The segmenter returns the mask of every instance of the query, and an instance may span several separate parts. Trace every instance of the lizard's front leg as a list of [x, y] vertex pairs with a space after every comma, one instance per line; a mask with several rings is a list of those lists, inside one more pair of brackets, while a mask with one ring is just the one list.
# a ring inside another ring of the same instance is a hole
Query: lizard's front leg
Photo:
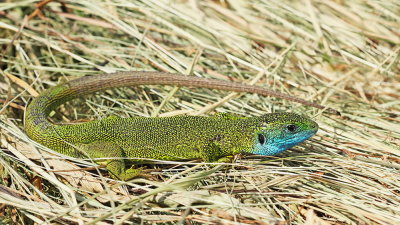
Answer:
[[208, 142], [202, 150], [202, 159], [206, 162], [223, 163], [227, 163], [232, 162], [233, 158], [231, 155], [227, 155], [222, 149], [220, 146], [220, 144], [214, 141]]

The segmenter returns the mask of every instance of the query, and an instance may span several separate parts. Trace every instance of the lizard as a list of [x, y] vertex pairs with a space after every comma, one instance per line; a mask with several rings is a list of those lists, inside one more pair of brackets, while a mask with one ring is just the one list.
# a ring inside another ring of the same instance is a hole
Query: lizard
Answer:
[[136, 162], [137, 158], [165, 160], [201, 159], [207, 162], [223, 162], [227, 157], [241, 153], [249, 153], [263, 155], [275, 155], [306, 140], [315, 134], [318, 129], [318, 124], [310, 118], [293, 113], [284, 112], [280, 113], [272, 113], [254, 117], [243, 117], [230, 114], [219, 114], [211, 116], [193, 116], [185, 115], [166, 117], [136, 117], [124, 118], [112, 116], [97, 120], [82, 123], [61, 125], [52, 123], [48, 119], [49, 113], [65, 102], [84, 95], [107, 89], [126, 86], [149, 85], [166, 85], [208, 88], [238, 92], [256, 93], [261, 95], [277, 97], [336, 113], [336, 110], [292, 96], [270, 90], [257, 86], [235, 82], [163, 72], [152, 72], [129, 71], [90, 76], [85, 76], [52, 87], [46, 90], [28, 104], [24, 117], [24, 125], [27, 135], [33, 140], [57, 152], [73, 157], [99, 159], [96, 163], [104, 165], [112, 178], [120, 180], [129, 180], [140, 174], [141, 169], [133, 166], [129, 168], [124, 164]]

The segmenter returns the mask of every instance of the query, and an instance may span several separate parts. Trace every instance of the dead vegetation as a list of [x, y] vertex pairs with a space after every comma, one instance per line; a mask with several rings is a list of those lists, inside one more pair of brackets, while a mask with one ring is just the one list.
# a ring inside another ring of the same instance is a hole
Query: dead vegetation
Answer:
[[[42, 0], [6, 1], [0, 4], [0, 109], [1, 145], [0, 224], [135, 224], [139, 223], [192, 224], [400, 224], [400, 112], [400, 69], [399, 65], [400, 39], [400, 4], [396, 1], [311, 1], [255, 1], [233, 0], [226, 1], [158, 0], [137, 1], [121, 0]], [[342, 117], [332, 115], [291, 102], [248, 94], [238, 95], [210, 90], [153, 86], [131, 89], [127, 88], [103, 92], [65, 105], [52, 117], [55, 121], [65, 123], [101, 118], [111, 115], [126, 116], [167, 116], [185, 114], [208, 114], [218, 112], [230, 112], [248, 116], [280, 111], [293, 111], [314, 117], [322, 128], [313, 139], [276, 157], [247, 156], [239, 158], [232, 165], [211, 167], [198, 162], [157, 162], [149, 166], [151, 176], [126, 183], [111, 181], [103, 170], [90, 162], [57, 155], [29, 140], [23, 132], [23, 110], [29, 99], [56, 83], [82, 76], [126, 70], [152, 70], [173, 72], [250, 83], [318, 102], [341, 111]]]

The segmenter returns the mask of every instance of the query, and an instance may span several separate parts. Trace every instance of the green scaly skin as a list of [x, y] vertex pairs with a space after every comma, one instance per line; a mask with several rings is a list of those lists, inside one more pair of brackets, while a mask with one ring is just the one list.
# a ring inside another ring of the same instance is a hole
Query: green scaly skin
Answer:
[[196, 116], [179, 116], [159, 118], [146, 118], [142, 117], [124, 118], [113, 116], [99, 120], [73, 125], [57, 125], [50, 122], [47, 118], [49, 113], [61, 104], [79, 96], [110, 88], [146, 84], [156, 84], [201, 87], [242, 92], [249, 92], [275, 96], [287, 99], [320, 108], [325, 107], [290, 96], [266, 90], [262, 88], [243, 84], [167, 73], [147, 72], [125, 72], [121, 73], [107, 74], [80, 78], [48, 89], [32, 101], [27, 108], [25, 116], [25, 130], [30, 138], [60, 153], [74, 157], [89, 158], [115, 158], [98, 162], [105, 163], [107, 169], [112, 177], [121, 180], [128, 180], [138, 175], [139, 169], [132, 168], [126, 169], [125, 163], [137, 161], [136, 158], [166, 160], [176, 160], [200, 158], [207, 162], [213, 162], [226, 159], [224, 157], [244, 152], [265, 155], [274, 155], [307, 139], [316, 133], [318, 126], [315, 122], [305, 117], [292, 113], [276, 113], [255, 117], [239, 117], [228, 114], [219, 114], [210, 117]]

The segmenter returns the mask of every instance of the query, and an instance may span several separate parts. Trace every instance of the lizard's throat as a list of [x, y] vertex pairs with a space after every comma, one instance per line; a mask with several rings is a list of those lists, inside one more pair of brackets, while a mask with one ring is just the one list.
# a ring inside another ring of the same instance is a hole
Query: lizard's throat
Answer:
[[316, 132], [316, 130], [309, 130], [311, 131], [307, 131], [299, 133], [298, 134], [287, 137], [279, 138], [271, 138], [264, 143], [265, 144], [260, 144], [257, 140], [253, 146], [252, 153], [255, 154], [269, 156], [276, 155], [312, 137]]

